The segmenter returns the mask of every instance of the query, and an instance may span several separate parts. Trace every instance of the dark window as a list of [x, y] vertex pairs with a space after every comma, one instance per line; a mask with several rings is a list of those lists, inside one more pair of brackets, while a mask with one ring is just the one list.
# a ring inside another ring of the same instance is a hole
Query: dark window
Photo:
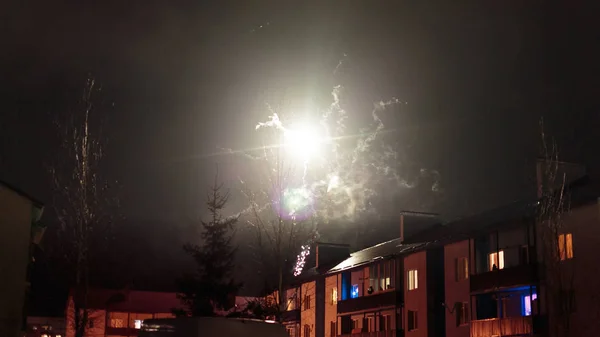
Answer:
[[570, 314], [576, 312], [577, 307], [576, 304], [576, 299], [575, 292], [572, 290], [560, 290], [561, 303], [561, 314]]
[[387, 315], [381, 315], [379, 319], [379, 331], [390, 331], [391, 329], [391, 316]]
[[336, 336], [337, 334], [337, 322], [332, 321], [331, 323], [330, 321], [330, 336]]
[[520, 249], [519, 253], [520, 257], [519, 256], [520, 262], [520, 264], [524, 265], [529, 263], [529, 257], [528, 246], [521, 246]]
[[310, 326], [308, 325], [304, 325], [304, 337], [310, 337]]
[[418, 327], [417, 311], [413, 311], [409, 310], [408, 312], [407, 319], [407, 327], [408, 331], [416, 330]]
[[309, 310], [311, 307], [311, 299], [310, 295], [305, 295], [304, 298], [304, 310]]
[[455, 305], [456, 315], [456, 326], [466, 325], [469, 321], [469, 314], [468, 303], [464, 302], [463, 303], [459, 302], [458, 301]]

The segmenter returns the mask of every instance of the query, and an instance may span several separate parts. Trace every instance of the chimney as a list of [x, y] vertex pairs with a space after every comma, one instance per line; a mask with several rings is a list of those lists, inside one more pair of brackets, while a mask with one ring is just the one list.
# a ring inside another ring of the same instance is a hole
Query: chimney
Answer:
[[346, 244], [339, 244], [318, 242], [316, 244], [316, 269], [322, 266], [327, 267], [334, 264], [338, 263], [342, 261], [350, 256], [350, 246]]
[[400, 243], [403, 243], [404, 241], [404, 214], [401, 214], [400, 217]]
[[412, 211], [400, 211], [400, 231], [399, 235], [400, 243], [404, 242], [408, 236], [409, 239], [416, 234], [425, 230], [431, 227], [440, 223], [437, 213], [431, 213]]

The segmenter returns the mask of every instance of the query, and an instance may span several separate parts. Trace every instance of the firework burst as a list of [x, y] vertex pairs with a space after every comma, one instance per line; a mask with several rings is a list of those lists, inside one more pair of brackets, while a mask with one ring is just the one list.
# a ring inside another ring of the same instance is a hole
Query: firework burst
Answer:
[[[378, 212], [372, 202], [385, 189], [413, 188], [418, 183], [419, 177], [408, 179], [402, 176], [402, 164], [398, 149], [386, 142], [385, 136], [388, 132], [380, 115], [383, 111], [392, 107], [407, 104], [396, 98], [376, 103], [370, 113], [371, 123], [352, 133], [348, 132], [348, 115], [341, 105], [343, 87], [335, 86], [332, 92], [332, 102], [324, 111], [316, 112], [311, 117], [315, 123], [309, 124], [305, 120], [283, 119], [272, 110], [266, 121], [257, 123], [256, 130], [268, 129], [274, 131], [276, 142], [264, 147], [262, 159], [271, 163], [270, 170], [280, 175], [282, 168], [279, 161], [281, 155], [294, 164], [289, 167], [289, 175], [283, 183], [279, 180], [277, 188], [273, 188], [269, 200], [272, 208], [280, 217], [290, 220], [293, 226], [298, 226], [309, 218], [313, 220], [312, 230], [316, 235], [318, 223], [326, 223], [333, 219], [343, 219], [349, 222], [353, 222], [364, 214]], [[315, 234], [300, 249], [292, 273], [297, 276], [302, 272], [316, 236]], [[437, 173], [422, 169], [420, 175], [432, 175], [436, 177]], [[432, 189], [437, 189], [437, 179]], [[272, 154], [277, 151], [277, 156]]]

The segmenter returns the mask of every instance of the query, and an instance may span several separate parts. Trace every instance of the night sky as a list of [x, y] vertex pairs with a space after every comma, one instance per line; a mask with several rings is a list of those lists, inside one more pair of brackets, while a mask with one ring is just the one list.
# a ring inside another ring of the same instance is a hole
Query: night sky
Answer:
[[[331, 88], [339, 83], [345, 87], [345, 108], [357, 119], [367, 116], [374, 102], [395, 97], [408, 102], [388, 124], [401, 139], [411, 138], [406, 150], [411, 161], [440, 173], [444, 201], [425, 211], [438, 212], [446, 219], [467, 215], [531, 195], [541, 116], [545, 117], [549, 132], [557, 138], [563, 159], [582, 162], [597, 171], [600, 82], [600, 34], [595, 21], [599, 6], [584, 2], [476, 1], [417, 1], [243, 1], [60, 1], [16, 2], [2, 6], [0, 68], [0, 179], [7, 180], [50, 204], [52, 199], [47, 168], [57, 148], [51, 119], [59, 112], [74, 108], [88, 73], [103, 87], [95, 102], [105, 118], [106, 154], [104, 173], [109, 181], [118, 181], [125, 226], [132, 226], [150, 242], [160, 242], [166, 227], [173, 242], [184, 238], [187, 218], [204, 214], [200, 204], [218, 161], [227, 182], [233, 185], [243, 167], [229, 155], [216, 155], [220, 147], [241, 149], [259, 145], [253, 127], [268, 116], [265, 103], [288, 107], [321, 107], [330, 103]], [[185, 259], [170, 250], [152, 248], [171, 259]], [[243, 205], [243, 200], [233, 195], [232, 211]]]

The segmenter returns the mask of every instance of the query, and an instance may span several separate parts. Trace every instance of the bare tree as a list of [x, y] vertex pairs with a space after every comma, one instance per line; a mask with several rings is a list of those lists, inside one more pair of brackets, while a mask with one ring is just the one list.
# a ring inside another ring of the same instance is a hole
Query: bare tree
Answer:
[[570, 211], [570, 199], [566, 174], [560, 161], [556, 141], [547, 139], [542, 119], [541, 124], [542, 157], [538, 170], [538, 194], [540, 198], [538, 209], [538, 217], [537, 221], [542, 263], [542, 271], [545, 297], [548, 304], [548, 319], [550, 331], [557, 337], [570, 337], [572, 329], [572, 314], [575, 308], [574, 286], [575, 276], [575, 269], [572, 262], [572, 238], [571, 233], [565, 220]]
[[103, 157], [103, 145], [100, 139], [100, 132], [95, 132], [95, 112], [91, 97], [96, 90], [94, 79], [89, 78], [87, 82], [77, 110], [70, 112], [65, 120], [59, 120], [56, 124], [60, 133], [62, 150], [51, 169], [54, 191], [54, 208], [60, 224], [61, 244], [64, 251], [64, 258], [72, 277], [72, 323], [75, 337], [84, 337], [93, 326], [93, 312], [89, 306], [88, 298], [90, 286], [90, 262], [96, 249], [108, 232], [112, 218], [107, 208], [113, 202], [107, 195], [108, 184], [100, 179], [100, 164]]
[[[298, 217], [298, 213], [304, 208], [313, 207], [303, 199], [304, 195], [292, 195], [296, 193], [301, 194], [301, 189], [295, 190], [291, 187], [298, 183], [297, 166], [282, 153], [282, 141], [278, 129], [271, 129], [272, 133], [265, 138], [270, 142], [262, 146], [262, 155], [253, 161], [258, 165], [253, 185], [245, 183], [242, 191], [249, 201], [248, 217], [246, 221], [254, 228], [256, 237], [256, 255], [258, 259], [265, 284], [265, 294], [285, 294], [286, 286], [291, 279], [293, 269], [300, 249], [307, 249], [307, 244], [316, 233], [316, 221], [312, 216], [307, 219]], [[282, 296], [265, 296], [265, 302], [261, 304], [269, 312], [275, 310], [276, 317], [287, 308]]]

